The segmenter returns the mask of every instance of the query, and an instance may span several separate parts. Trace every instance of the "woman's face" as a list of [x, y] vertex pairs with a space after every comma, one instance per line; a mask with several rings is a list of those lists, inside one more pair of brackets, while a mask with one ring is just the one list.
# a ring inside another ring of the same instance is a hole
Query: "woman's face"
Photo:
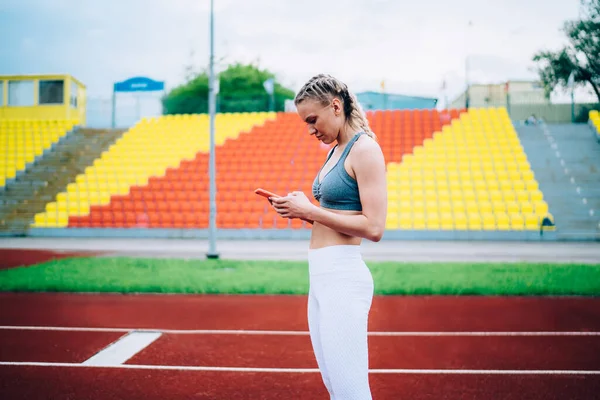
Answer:
[[336, 140], [344, 122], [342, 114], [341, 103], [339, 99], [333, 98], [332, 102], [324, 106], [319, 101], [308, 99], [301, 102], [297, 107], [297, 111], [302, 120], [307, 123], [309, 134], [314, 135], [317, 139], [326, 144], [330, 144]]

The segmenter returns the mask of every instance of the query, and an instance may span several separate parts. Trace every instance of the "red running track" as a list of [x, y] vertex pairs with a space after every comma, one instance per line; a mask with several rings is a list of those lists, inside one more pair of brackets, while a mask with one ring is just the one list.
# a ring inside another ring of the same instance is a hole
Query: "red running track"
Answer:
[[[51, 293], [0, 293], [0, 325], [29, 325], [166, 329], [220, 329], [307, 330], [306, 312], [307, 296], [173, 295], [132, 295], [108, 294], [98, 295]], [[563, 297], [559, 298], [529, 297], [488, 297], [466, 296], [455, 297], [433, 296], [375, 296], [369, 320], [369, 331], [501, 331], [600, 331], [600, 298]]]
[[[167, 332], [119, 368], [76, 366], [127, 332], [28, 330], [0, 330], [0, 361], [67, 362], [69, 366], [0, 365], [0, 393], [11, 399], [63, 398], [68, 399], [282, 399], [328, 399], [318, 373], [163, 370], [163, 366], [181, 366], [293, 368], [316, 368], [307, 332], [305, 296], [220, 296], [17, 294], [2, 293], [0, 297], [0, 326], [32, 326], [173, 329], [235, 329], [301, 331], [300, 335], [252, 335]], [[478, 370], [476, 374], [435, 373], [371, 373], [370, 380], [374, 399], [591, 399], [600, 392], [600, 375], [569, 374], [494, 374], [492, 370], [600, 370], [600, 336], [445, 336], [423, 332], [538, 332], [600, 332], [600, 299], [586, 298], [414, 297], [391, 296], [374, 298], [370, 322], [370, 332], [421, 332], [417, 335], [395, 336], [369, 336], [370, 365], [371, 369]], [[150, 369], [129, 369], [141, 365]]]
[[[3, 367], [0, 374], [0, 393], [6, 393], [9, 399], [71, 399], [84, 400], [141, 399], [146, 400], [183, 399], [218, 400], [275, 399], [302, 399], [329, 400], [318, 374], [277, 374], [187, 371], [134, 370], [103, 368], [86, 369], [82, 368], [15, 367]], [[582, 376], [514, 375], [382, 375], [371, 375], [370, 382], [374, 400], [398, 400], [402, 399], [421, 400], [453, 400], [457, 399], [508, 400], [588, 400], [597, 398], [600, 388], [600, 380], [595, 377]]]
[[93, 257], [101, 254], [101, 252], [87, 251], [76, 252], [70, 251], [42, 250], [40, 249], [0, 249], [0, 270], [16, 267], [34, 265], [40, 263], [64, 258], [85, 257]]

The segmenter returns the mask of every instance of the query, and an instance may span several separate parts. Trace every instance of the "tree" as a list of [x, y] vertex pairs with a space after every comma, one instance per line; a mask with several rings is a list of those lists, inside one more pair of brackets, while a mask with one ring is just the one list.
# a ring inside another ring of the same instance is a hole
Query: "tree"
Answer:
[[551, 92], [558, 86], [567, 87], [569, 76], [573, 71], [575, 86], [583, 86], [589, 84], [593, 89], [600, 103], [600, 0], [581, 0], [582, 13], [580, 19], [565, 22], [563, 29], [570, 43], [559, 51], [540, 51], [534, 55], [533, 60], [538, 63], [538, 72], [545, 89], [546, 95], [548, 98]]
[[[220, 112], [239, 112], [268, 111], [269, 95], [262, 84], [269, 78], [274, 78], [274, 74], [266, 70], [259, 69], [256, 65], [236, 63], [228, 66], [224, 71], [219, 74], [219, 80], [218, 107]], [[202, 71], [182, 85], [175, 88], [163, 98], [163, 104], [166, 114], [199, 113], [208, 113], [208, 71]], [[275, 86], [275, 111], [283, 111], [285, 99], [291, 99], [295, 96], [293, 91], [284, 87], [276, 81]]]
[[170, 91], [162, 100], [164, 112], [166, 114], [183, 114], [208, 113], [208, 76], [205, 72], [200, 74], [183, 85], [177, 87]]

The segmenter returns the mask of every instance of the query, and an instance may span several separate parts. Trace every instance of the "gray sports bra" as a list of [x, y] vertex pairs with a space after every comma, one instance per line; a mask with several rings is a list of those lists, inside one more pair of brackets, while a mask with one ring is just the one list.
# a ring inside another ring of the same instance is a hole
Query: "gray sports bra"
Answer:
[[336, 165], [324, 176], [322, 181], [319, 183], [319, 177], [323, 168], [332, 155], [337, 145], [330, 151], [325, 162], [319, 171], [313, 183], [312, 190], [314, 198], [319, 201], [321, 206], [332, 209], [362, 211], [362, 206], [360, 200], [358, 185], [356, 181], [349, 175], [344, 167], [344, 163], [347, 156], [355, 142], [365, 132], [359, 132], [349, 141]]

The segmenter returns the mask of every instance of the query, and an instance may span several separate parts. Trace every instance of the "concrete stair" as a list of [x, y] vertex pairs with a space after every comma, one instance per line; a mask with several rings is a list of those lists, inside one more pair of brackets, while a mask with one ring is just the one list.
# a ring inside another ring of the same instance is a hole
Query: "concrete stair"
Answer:
[[36, 214], [44, 211], [47, 203], [55, 200], [57, 195], [65, 190], [68, 184], [75, 181], [76, 176], [84, 172], [85, 168], [89, 166], [123, 134], [123, 130], [109, 130], [77, 129], [54, 146], [52, 151], [40, 158], [0, 192], [0, 236], [14, 236], [25, 235]]
[[587, 124], [544, 125], [537, 126], [516, 126], [520, 139], [539, 185], [549, 206], [550, 213], [555, 217], [557, 240], [600, 240], [600, 147]]

